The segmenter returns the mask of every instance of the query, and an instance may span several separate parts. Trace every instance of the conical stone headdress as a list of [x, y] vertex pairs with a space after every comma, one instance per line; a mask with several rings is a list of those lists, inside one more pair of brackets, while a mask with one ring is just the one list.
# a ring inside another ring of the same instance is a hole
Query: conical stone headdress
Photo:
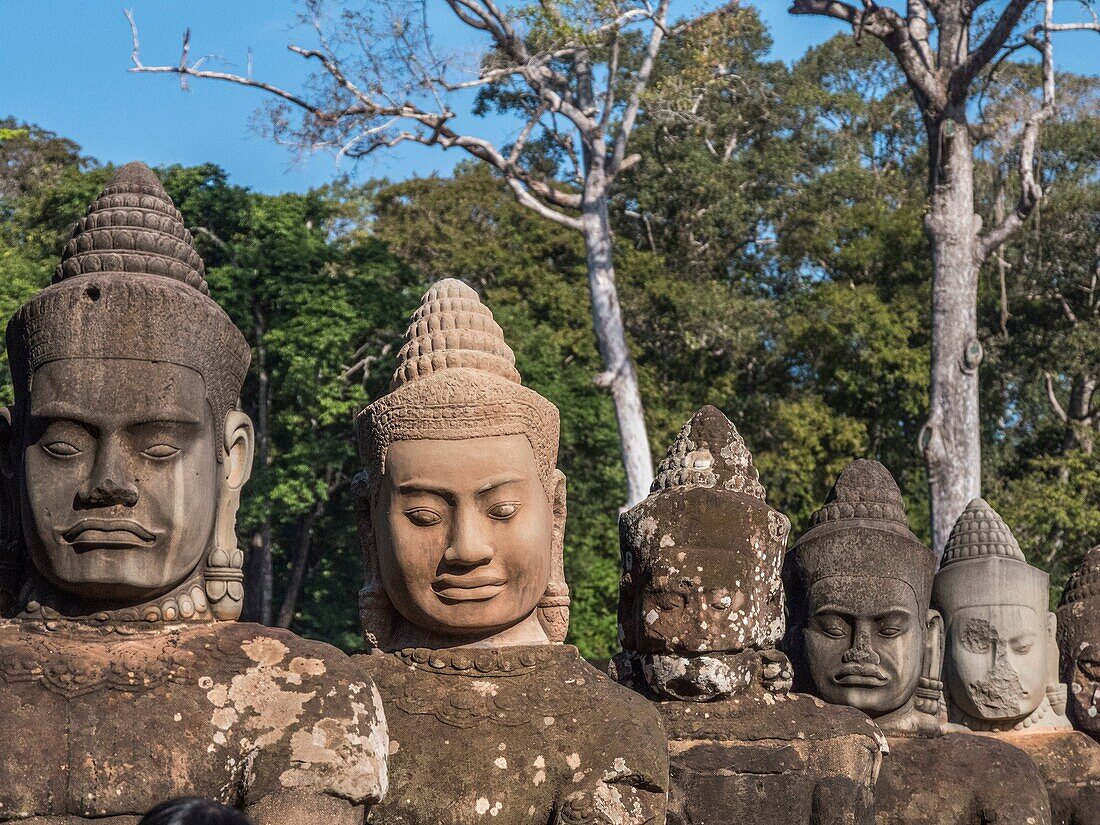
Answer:
[[529, 439], [546, 483], [556, 466], [559, 431], [558, 408], [537, 393], [521, 385], [513, 353], [505, 341], [502, 330], [472, 288], [457, 279], [444, 279], [431, 286], [412, 317], [391, 383], [391, 391], [365, 409], [357, 419], [361, 458], [367, 466], [384, 473], [386, 451], [393, 441], [415, 439], [451, 440], [523, 434]]
[[[223, 426], [228, 413], [236, 408], [250, 360], [250, 347], [224, 310], [210, 298], [203, 265], [182, 218], [155, 174], [144, 163], [134, 162], [121, 167], [75, 227], [50, 286], [31, 298], [15, 315], [7, 326], [7, 346], [14, 385], [17, 415], [26, 407], [34, 371], [52, 361], [71, 359], [114, 359], [169, 363], [193, 369], [202, 376], [214, 422], [214, 448], [219, 461], [224, 460]], [[211, 548], [203, 572], [205, 597], [200, 590], [147, 607], [149, 612], [135, 617], [151, 620], [206, 613], [206, 598], [215, 617], [224, 621], [238, 618], [243, 597], [242, 553], [236, 546]]]
[[983, 605], [1016, 604], [1032, 607], [1038, 614], [1045, 615], [1048, 610], [1049, 575], [1043, 571], [1028, 565], [1016, 539], [999, 514], [983, 498], [976, 498], [969, 503], [954, 525], [948, 540], [934, 584], [933, 603], [948, 618], [958, 609]]
[[[536, 392], [522, 385], [512, 352], [492, 314], [472, 288], [457, 279], [444, 279], [434, 284], [423, 297], [421, 305], [414, 313], [398, 357], [389, 392], [360, 413], [357, 420], [359, 452], [369, 478], [384, 475], [387, 450], [393, 442], [403, 440], [456, 440], [517, 435], [526, 436], [536, 457], [541, 480], [549, 495], [556, 466], [559, 437], [559, 413], [555, 406]], [[360, 497], [360, 535], [366, 554], [367, 582], [360, 594], [360, 614], [368, 644], [385, 648], [393, 611], [379, 578], [369, 510]], [[551, 641], [563, 642], [568, 628], [569, 595], [564, 577], [563, 548], [559, 537], [552, 548], [551, 579], [539, 606], [539, 617]], [[564, 511], [556, 515], [564, 522]]]
[[33, 371], [53, 360], [118, 358], [168, 362], [192, 368], [203, 376], [210, 402], [219, 423], [235, 407], [249, 363], [249, 346], [227, 315], [209, 296], [202, 262], [181, 217], [154, 173], [144, 164], [135, 162], [122, 166], [76, 226], [54, 275], [54, 284], [30, 299], [8, 324], [7, 341], [18, 407], [25, 398]]
[[[788, 554], [789, 574], [795, 592], [802, 593], [818, 580], [831, 576], [852, 575], [897, 579], [906, 582], [915, 593], [918, 606], [925, 610], [929, 606], [932, 582], [936, 567], [935, 554], [910, 531], [899, 488], [888, 470], [879, 461], [860, 459], [848, 465], [838, 477], [823, 506], [812, 516], [810, 529], [799, 538]], [[792, 607], [801, 604], [802, 599], [797, 596], [792, 599]]]
[[620, 541], [624, 567], [620, 587], [620, 620], [623, 648], [631, 652], [692, 654], [767, 648], [783, 635], [781, 568], [790, 520], [768, 505], [751, 455], [735, 426], [717, 408], [707, 405], [696, 412], [679, 433], [660, 465], [649, 496], [620, 517]]
[[1078, 568], [1070, 577], [1063, 592], [1057, 611], [1057, 623], [1058, 643], [1061, 651], [1063, 668], [1071, 667], [1082, 647], [1100, 644], [1100, 544], [1088, 551]]

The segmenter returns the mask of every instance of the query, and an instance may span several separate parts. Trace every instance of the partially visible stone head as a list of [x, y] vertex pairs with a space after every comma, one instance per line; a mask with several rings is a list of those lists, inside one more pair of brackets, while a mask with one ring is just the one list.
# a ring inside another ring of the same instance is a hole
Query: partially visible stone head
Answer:
[[1080, 565], [1070, 578], [1063, 593], [1057, 612], [1057, 633], [1061, 659], [1061, 678], [1069, 687], [1067, 707], [1073, 726], [1100, 741], [1100, 545], [1088, 551]]
[[789, 519], [766, 504], [764, 490], [747, 447], [732, 423], [714, 406], [704, 406], [684, 425], [660, 466], [649, 496], [620, 517], [620, 538], [623, 566], [619, 613], [623, 648], [638, 653], [695, 655], [770, 648], [782, 636], [784, 627], [781, 568], [789, 527]]
[[549, 401], [521, 384], [514, 357], [492, 315], [469, 285], [449, 278], [431, 286], [411, 321], [389, 392], [361, 413], [358, 420], [360, 453], [365, 469], [358, 482], [360, 536], [366, 553], [367, 582], [360, 596], [360, 612], [368, 644], [388, 649], [396, 621], [456, 643], [489, 638], [528, 619], [535, 611], [550, 641], [564, 640], [569, 602], [562, 561], [565, 514], [565, 478], [556, 468], [559, 428], [558, 410]]
[[[7, 344], [15, 390], [15, 405], [3, 412], [4, 471], [16, 489], [14, 512], [32, 571], [51, 589], [91, 610], [141, 605], [140, 619], [237, 618], [243, 593], [233, 522], [240, 490], [250, 473], [253, 435], [250, 421], [236, 406], [249, 361], [249, 346], [226, 314], [208, 295], [201, 261], [180, 216], [154, 174], [141, 163], [124, 165], [77, 225], [50, 286], [28, 301], [8, 324]], [[191, 578], [196, 582], [184, 593], [166, 596]], [[30, 593], [29, 612], [40, 604]]]
[[796, 659], [796, 674], [802, 686], [830, 703], [850, 705], [875, 718], [901, 709], [914, 699], [923, 673], [938, 674], [941, 624], [938, 614], [929, 608], [936, 556], [911, 533], [898, 486], [886, 468], [875, 460], [857, 460], [842, 471], [821, 509], [813, 515], [811, 527], [788, 552], [785, 574], [791, 615], [787, 646]]
[[1056, 619], [1048, 609], [1049, 575], [1029, 565], [1007, 525], [983, 498], [972, 500], [953, 526], [933, 585], [933, 605], [943, 617], [945, 632], [944, 678], [954, 721], [964, 721], [968, 718], [992, 722], [1009, 722], [1024, 719], [1039, 709], [1049, 690], [1057, 685]]

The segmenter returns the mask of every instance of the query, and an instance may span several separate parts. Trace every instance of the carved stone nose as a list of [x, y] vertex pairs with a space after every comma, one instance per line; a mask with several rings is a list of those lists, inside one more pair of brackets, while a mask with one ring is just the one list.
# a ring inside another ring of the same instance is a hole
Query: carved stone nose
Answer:
[[878, 664], [880, 660], [879, 656], [870, 645], [865, 633], [859, 633], [852, 648], [845, 652], [842, 657], [842, 663]]
[[130, 485], [120, 485], [111, 479], [107, 478], [98, 483], [89, 493], [81, 496], [82, 502], [87, 505], [94, 506], [106, 506], [118, 504], [129, 507], [136, 506], [138, 499], [138, 491]]

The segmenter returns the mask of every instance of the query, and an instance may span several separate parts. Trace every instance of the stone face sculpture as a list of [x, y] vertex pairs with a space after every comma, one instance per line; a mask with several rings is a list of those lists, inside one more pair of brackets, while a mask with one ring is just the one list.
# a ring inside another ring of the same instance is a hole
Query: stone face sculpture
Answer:
[[412, 319], [389, 393], [376, 401], [358, 418], [360, 449], [365, 469], [357, 482], [360, 531], [366, 554], [367, 580], [359, 603], [370, 655], [363, 657], [381, 690], [390, 729], [390, 793], [370, 818], [380, 823], [662, 823], [667, 785], [667, 745], [657, 713], [642, 699], [584, 663], [574, 647], [562, 645], [568, 600], [561, 567], [565, 512], [565, 478], [556, 468], [559, 414], [550, 402], [522, 385], [501, 330], [471, 287], [453, 279], [432, 285]]
[[650, 495], [620, 518], [623, 571], [620, 588], [620, 624], [624, 651], [613, 660], [613, 675], [656, 703], [671, 741], [671, 780], [668, 823], [873, 823], [873, 789], [882, 758], [883, 738], [867, 717], [853, 709], [828, 705], [815, 697], [790, 693], [790, 664], [775, 647], [785, 627], [780, 572], [790, 525], [787, 518], [767, 505], [750, 453], [731, 422], [716, 407], [703, 407], [686, 423], [661, 464]]
[[1062, 682], [1069, 686], [1067, 706], [1068, 715], [1074, 727], [1088, 734], [1096, 741], [1100, 741], [1100, 545], [1088, 551], [1078, 568], [1070, 578], [1064, 590], [1057, 612], [1057, 635], [1060, 652]]
[[943, 616], [945, 631], [944, 679], [949, 721], [969, 730], [989, 732], [1030, 754], [1043, 773], [1051, 802], [1052, 820], [1056, 823], [1100, 822], [1100, 745], [1072, 729], [1065, 713], [1066, 688], [1059, 680], [1056, 618], [1048, 609], [1049, 575], [1029, 565], [1008, 526], [983, 498], [971, 501], [952, 528], [933, 587], [933, 605]]
[[788, 552], [785, 574], [792, 622], [786, 645], [794, 653], [796, 681], [827, 701], [854, 706], [871, 716], [887, 736], [890, 752], [883, 764], [875, 791], [878, 823], [965, 825], [975, 822], [1050, 822], [1049, 801], [1038, 767], [1025, 753], [996, 739], [961, 733], [942, 734], [937, 718], [941, 695], [942, 619], [929, 605], [936, 562], [934, 554], [911, 533], [898, 487], [884, 466], [875, 461], [857, 460], [840, 474], [823, 507], [813, 515], [811, 527]]
[[6, 572], [10, 620], [0, 622], [0, 715], [9, 734], [0, 753], [0, 821], [132, 823], [164, 798], [201, 795], [245, 809], [259, 825], [362, 821], [365, 808], [384, 793], [386, 736], [380, 701], [370, 679], [343, 653], [284, 631], [236, 622], [244, 590], [233, 525], [241, 489], [250, 474], [253, 446], [252, 422], [236, 406], [249, 359], [249, 345], [209, 294], [192, 239], [155, 175], [141, 163], [122, 167], [74, 230], [52, 284], [26, 303], [8, 325], [7, 344], [15, 387], [15, 404], [0, 416], [0, 456], [12, 507]]

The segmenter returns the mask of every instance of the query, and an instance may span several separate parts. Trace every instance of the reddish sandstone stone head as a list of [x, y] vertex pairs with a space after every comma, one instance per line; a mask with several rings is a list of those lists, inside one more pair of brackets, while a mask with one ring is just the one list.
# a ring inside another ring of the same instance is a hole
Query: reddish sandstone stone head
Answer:
[[365, 468], [358, 482], [359, 527], [366, 555], [367, 582], [360, 595], [360, 612], [368, 644], [387, 649], [399, 621], [405, 638], [417, 628], [439, 644], [475, 642], [493, 637], [528, 619], [535, 609], [549, 641], [563, 641], [567, 629], [569, 601], [562, 560], [565, 514], [565, 478], [556, 468], [559, 425], [558, 409], [535, 391], [523, 386], [501, 329], [474, 290], [459, 280], [445, 279], [430, 287], [412, 318], [388, 394], [365, 409], [358, 418], [359, 451]]
[[619, 614], [623, 649], [640, 653], [693, 655], [769, 648], [782, 636], [784, 622], [780, 573], [789, 526], [788, 518], [766, 504], [765, 492], [746, 445], [732, 423], [714, 406], [705, 406], [685, 424], [659, 468], [649, 497], [620, 517], [620, 537], [623, 562]]

